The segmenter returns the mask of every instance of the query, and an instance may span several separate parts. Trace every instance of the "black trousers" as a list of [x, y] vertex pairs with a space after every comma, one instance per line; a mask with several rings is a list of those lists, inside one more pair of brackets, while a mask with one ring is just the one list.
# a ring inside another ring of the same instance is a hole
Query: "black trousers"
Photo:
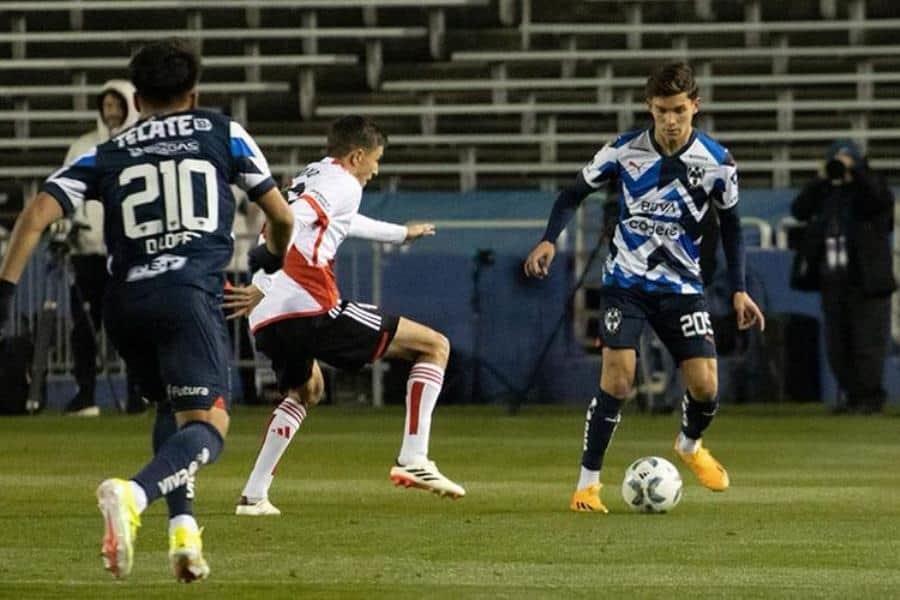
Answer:
[[848, 407], [875, 410], [880, 410], [885, 401], [886, 393], [882, 384], [884, 367], [890, 334], [890, 297], [866, 297], [859, 286], [825, 283], [822, 295], [828, 360], [840, 387], [846, 393]]
[[71, 259], [74, 272], [74, 282], [70, 289], [70, 298], [73, 327], [71, 333], [74, 367], [74, 375], [81, 395], [92, 403], [96, 381], [96, 358], [98, 350], [98, 334], [102, 325], [102, 315], [103, 299], [109, 277], [106, 267], [106, 257], [102, 255], [73, 255]]

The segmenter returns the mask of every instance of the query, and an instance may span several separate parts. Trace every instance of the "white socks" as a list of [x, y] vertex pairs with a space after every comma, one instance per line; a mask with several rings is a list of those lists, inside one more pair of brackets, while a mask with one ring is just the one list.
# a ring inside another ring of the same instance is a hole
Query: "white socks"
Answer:
[[679, 451], [683, 453], [692, 454], [696, 452], [698, 448], [698, 444], [699, 440], [692, 439], [688, 437], [683, 433], [679, 433], [677, 440], [677, 444]]
[[406, 415], [403, 440], [398, 460], [401, 465], [415, 464], [427, 460], [432, 413], [436, 404], [437, 398], [442, 388], [444, 376], [444, 368], [433, 363], [419, 362], [412, 367], [407, 385], [406, 404]]
[[579, 479], [576, 490], [580, 490], [592, 485], [599, 484], [600, 470], [595, 471], [587, 469], [583, 466], [581, 466]]
[[138, 483], [133, 480], [129, 480], [128, 483], [130, 486], [134, 497], [137, 510], [140, 515], [147, 507], [148, 501], [145, 491]]
[[287, 396], [273, 412], [267, 428], [265, 438], [252, 471], [242, 493], [249, 500], [254, 501], [268, 497], [268, 491], [272, 483], [275, 469], [281, 457], [305, 418], [307, 413], [306, 408], [291, 398]]
[[181, 514], [169, 519], [169, 530], [170, 536], [174, 531], [174, 530], [180, 526], [187, 528], [190, 532], [199, 532], [199, 527], [193, 515]]

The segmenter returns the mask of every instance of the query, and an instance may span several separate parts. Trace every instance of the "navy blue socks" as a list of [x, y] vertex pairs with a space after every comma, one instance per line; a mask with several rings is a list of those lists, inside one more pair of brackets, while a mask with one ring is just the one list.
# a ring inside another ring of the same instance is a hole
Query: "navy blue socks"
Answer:
[[[168, 436], [157, 449], [154, 458], [132, 479], [140, 485], [146, 493], [148, 504], [164, 495], [169, 495], [183, 488], [188, 500], [193, 499], [193, 486], [195, 474], [201, 466], [215, 461], [223, 447], [223, 438], [213, 426], [205, 422], [194, 421], [187, 423], [177, 432]], [[164, 436], [169, 426], [159, 416], [154, 431], [154, 445], [156, 445], [158, 428], [160, 439]]]
[[[177, 424], [174, 413], [166, 403], [158, 403], [156, 417], [153, 432], [153, 451], [155, 455], [169, 438], [178, 432]], [[182, 486], [165, 496], [170, 519], [180, 515], [193, 515], [193, 493], [189, 498], [187, 486]]]
[[711, 423], [718, 409], [718, 397], [713, 398], [710, 402], [700, 402], [696, 400], [686, 390], [682, 403], [682, 423], [681, 432], [688, 438], [695, 440], [700, 439], [703, 433]]
[[602, 465], [603, 457], [618, 424], [620, 420], [620, 412], [623, 401], [608, 394], [601, 389], [588, 407], [586, 416], [582, 466], [591, 471], [599, 471]]

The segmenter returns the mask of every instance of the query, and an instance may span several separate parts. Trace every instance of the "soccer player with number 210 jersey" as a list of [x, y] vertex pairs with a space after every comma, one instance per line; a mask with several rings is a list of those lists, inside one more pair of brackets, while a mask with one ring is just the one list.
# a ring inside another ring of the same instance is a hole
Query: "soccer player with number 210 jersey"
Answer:
[[603, 275], [601, 339], [603, 343], [600, 388], [587, 410], [581, 473], [569, 507], [577, 512], [608, 512], [600, 497], [600, 471], [605, 451], [620, 420], [620, 408], [632, 390], [636, 366], [636, 350], [645, 322], [652, 326], [679, 365], [685, 385], [682, 426], [675, 443], [675, 452], [709, 490], [724, 491], [729, 485], [728, 473], [703, 445], [700, 438], [718, 410], [716, 352], [707, 306], [704, 298], [699, 263], [702, 221], [714, 207], [718, 214], [738, 328], [764, 327], [764, 315], [746, 292], [743, 248], [738, 211], [737, 167], [728, 151], [706, 134], [693, 128], [692, 121], [699, 108], [698, 92], [691, 68], [682, 62], [661, 66], [648, 79], [644, 95], [654, 123], [650, 127], [625, 133], [603, 147], [577, 177], [574, 186], [559, 192], [543, 238], [527, 257], [524, 267], [528, 277], [545, 277], [555, 254], [555, 241], [583, 199], [608, 180], [618, 181], [621, 194], [619, 216]]
[[383, 357], [413, 361], [407, 385], [405, 425], [402, 446], [389, 476], [396, 485], [424, 489], [452, 499], [464, 496], [466, 490], [443, 475], [428, 455], [432, 414], [442, 387], [450, 349], [448, 340], [442, 334], [409, 319], [382, 313], [377, 307], [341, 299], [332, 267], [338, 249], [347, 236], [400, 244], [434, 234], [433, 224], [397, 225], [371, 219], [358, 213], [364, 187], [377, 173], [387, 136], [370, 120], [360, 116], [349, 116], [336, 120], [329, 129], [327, 157], [308, 165], [292, 182], [288, 193], [296, 229], [282, 269], [270, 276], [257, 268], [264, 245], [250, 251], [250, 267], [256, 271], [251, 285], [226, 291], [226, 308], [234, 308], [233, 318], [247, 314], [258, 349], [270, 358], [283, 397], [267, 425], [264, 441], [235, 511], [237, 515], [256, 516], [281, 514], [268, 498], [275, 467], [307, 415], [307, 411], [319, 402], [325, 388], [317, 359], [341, 369], [358, 369]]
[[[290, 238], [294, 219], [270, 174], [266, 160], [251, 137], [238, 123], [219, 113], [197, 109], [200, 58], [187, 46], [173, 39], [145, 46], [131, 58], [130, 73], [141, 118], [135, 125], [94, 148], [51, 175], [40, 192], [19, 217], [0, 275], [0, 287], [10, 288], [18, 280], [43, 231], [51, 222], [71, 213], [89, 198], [101, 198], [106, 216], [104, 235], [109, 252], [110, 281], [103, 310], [105, 327], [143, 393], [158, 406], [153, 435], [154, 458], [130, 479], [106, 479], [96, 491], [105, 527], [101, 550], [106, 568], [119, 579], [131, 573], [135, 540], [143, 510], [153, 501], [165, 495], [169, 510], [169, 559], [177, 580], [187, 582], [207, 577], [210, 569], [202, 554], [201, 531], [192, 513], [196, 471], [220, 455], [228, 428], [228, 338], [222, 306], [223, 272], [233, 251], [232, 224], [236, 204], [229, 185], [241, 187], [266, 213], [268, 233], [266, 253], [271, 267], [277, 268]], [[110, 458], [117, 456], [117, 445], [109, 446]]]

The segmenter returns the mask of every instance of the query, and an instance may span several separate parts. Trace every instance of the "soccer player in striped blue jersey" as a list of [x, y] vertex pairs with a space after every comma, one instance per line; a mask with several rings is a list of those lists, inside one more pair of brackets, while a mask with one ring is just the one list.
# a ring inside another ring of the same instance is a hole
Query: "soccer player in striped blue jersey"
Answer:
[[603, 344], [599, 392], [587, 409], [581, 472], [570, 506], [574, 511], [608, 512], [600, 497], [600, 473], [603, 457], [620, 419], [620, 409], [631, 392], [635, 376], [637, 347], [644, 324], [649, 322], [678, 363], [686, 389], [681, 430], [675, 442], [675, 452], [709, 490], [724, 491], [730, 485], [727, 472], [700, 441], [718, 408], [718, 395], [715, 345], [700, 272], [701, 221], [714, 206], [718, 216], [739, 329], [764, 326], [764, 315], [746, 292], [743, 243], [737, 210], [738, 196], [737, 167], [729, 152], [709, 136], [693, 127], [693, 117], [699, 110], [698, 89], [689, 65], [673, 62], [658, 69], [648, 79], [644, 95], [653, 120], [652, 127], [624, 133], [603, 147], [578, 175], [574, 185], [558, 193], [544, 236], [524, 262], [526, 275], [544, 278], [554, 257], [556, 240], [585, 197], [609, 180], [618, 182], [620, 191], [619, 216], [603, 275], [601, 336]]
[[169, 510], [170, 563], [177, 579], [186, 582], [205, 578], [210, 570], [202, 554], [200, 531], [192, 512], [196, 470], [214, 461], [221, 452], [228, 427], [228, 339], [222, 307], [225, 268], [233, 252], [232, 226], [235, 204], [230, 185], [241, 187], [267, 214], [267, 260], [271, 272], [279, 268], [292, 231], [293, 215], [273, 181], [266, 160], [253, 140], [241, 126], [222, 114], [197, 109], [199, 58], [188, 46], [174, 40], [148, 45], [135, 54], [129, 65], [141, 121], [52, 174], [18, 220], [0, 274], [0, 310], [19, 278], [45, 227], [73, 211], [90, 198], [100, 198], [105, 207], [104, 239], [109, 252], [110, 281], [104, 303], [104, 326], [144, 394], [158, 406], [153, 436], [154, 458], [130, 479], [107, 479], [98, 487], [97, 496], [105, 527], [101, 548], [106, 568], [116, 577], [126, 577], [132, 569], [134, 543], [142, 511], [154, 500], [165, 495]]

